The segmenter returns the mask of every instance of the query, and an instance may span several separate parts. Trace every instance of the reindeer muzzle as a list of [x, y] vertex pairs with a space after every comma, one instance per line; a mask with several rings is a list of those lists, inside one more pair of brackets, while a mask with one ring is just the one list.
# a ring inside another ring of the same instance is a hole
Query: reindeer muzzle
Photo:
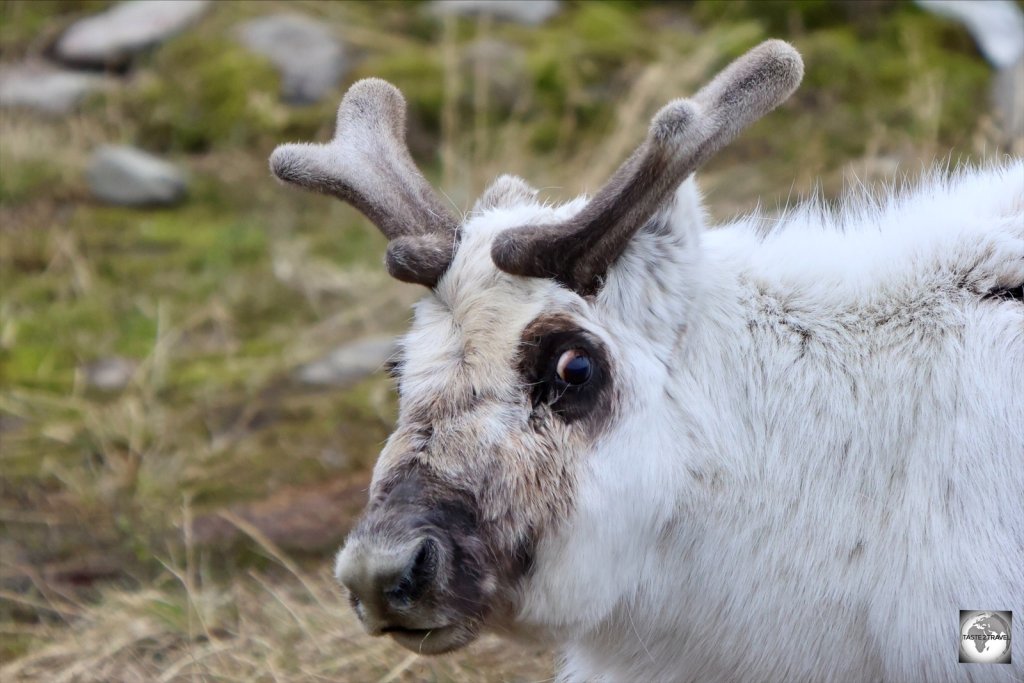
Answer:
[[460, 647], [475, 637], [487, 601], [484, 563], [486, 554], [478, 533], [475, 511], [471, 499], [458, 492], [444, 491], [414, 468], [391, 488], [371, 501], [364, 516], [350, 535], [336, 562], [336, 576], [349, 592], [351, 604], [369, 635], [390, 635], [400, 644], [417, 652], [436, 654]]

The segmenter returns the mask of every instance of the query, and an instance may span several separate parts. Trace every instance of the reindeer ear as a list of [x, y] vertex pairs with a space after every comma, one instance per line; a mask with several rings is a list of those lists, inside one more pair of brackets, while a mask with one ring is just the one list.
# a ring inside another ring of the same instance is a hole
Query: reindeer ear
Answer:
[[473, 212], [477, 213], [497, 208], [509, 208], [535, 199], [538, 190], [530, 186], [525, 180], [513, 175], [503, 174], [496, 179], [485, 191], [474, 205]]
[[784, 41], [767, 41], [732, 63], [693, 98], [671, 101], [653, 118], [646, 140], [576, 216], [563, 223], [512, 228], [498, 235], [492, 246], [492, 258], [498, 267], [514, 275], [553, 278], [583, 295], [594, 294], [600, 287], [607, 271], [625, 249], [633, 235], [651, 219], [683, 181], [703, 162], [735, 137], [738, 132], [785, 100], [802, 80], [803, 66], [798, 52]]
[[[371, 220], [392, 241], [405, 238], [395, 249], [396, 257], [388, 256], [389, 270], [396, 278], [433, 287], [449, 263], [456, 243], [458, 222], [438, 198], [417, 168], [405, 143], [405, 101], [398, 89], [381, 79], [366, 79], [353, 84], [339, 106], [335, 138], [327, 144], [290, 144], [279, 146], [270, 157], [271, 171], [282, 180], [314, 191], [332, 195], [353, 205]], [[418, 243], [429, 253], [414, 258], [411, 253]]]

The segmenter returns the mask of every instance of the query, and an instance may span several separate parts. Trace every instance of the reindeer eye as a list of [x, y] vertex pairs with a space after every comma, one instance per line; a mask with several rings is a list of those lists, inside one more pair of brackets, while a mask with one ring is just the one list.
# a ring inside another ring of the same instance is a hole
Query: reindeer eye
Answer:
[[[544, 421], [550, 416], [566, 424], [579, 420], [610, 400], [607, 387], [612, 383], [612, 366], [605, 348], [598, 337], [583, 329], [564, 326], [566, 321], [556, 317], [559, 327], [550, 324], [549, 329], [539, 329], [541, 333], [524, 335], [517, 369], [528, 392], [527, 397], [532, 405], [531, 416]], [[542, 317], [534, 324], [541, 328], [547, 320]]]
[[559, 378], [570, 385], [582, 385], [590, 379], [592, 374], [592, 365], [590, 357], [581, 349], [570, 349], [561, 354], [556, 367], [556, 371]]

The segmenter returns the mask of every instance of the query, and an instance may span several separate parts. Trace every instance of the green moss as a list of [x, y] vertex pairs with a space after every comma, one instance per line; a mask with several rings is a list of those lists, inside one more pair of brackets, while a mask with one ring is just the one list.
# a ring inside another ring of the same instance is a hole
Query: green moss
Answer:
[[[937, 110], [939, 140], [952, 147], [966, 147], [982, 109], [978, 104], [986, 100], [991, 71], [989, 66], [981, 59], [974, 42], [962, 26], [912, 8], [893, 15], [882, 24], [883, 30], [879, 38], [879, 43], [899, 46], [888, 54], [888, 60], [879, 63], [879, 75], [904, 94], [901, 105], [919, 114], [923, 111], [926, 116], [908, 117], [926, 121], [932, 116], [931, 111]], [[931, 122], [924, 131], [911, 130], [927, 134], [931, 132]]]
[[586, 145], [590, 136], [606, 130], [614, 108], [609, 106], [612, 94], [628, 88], [628, 79], [635, 75], [632, 66], [653, 56], [655, 50], [666, 43], [661, 38], [653, 39], [643, 20], [640, 4], [620, 2], [604, 3], [579, 3], [557, 19], [521, 36], [527, 47], [526, 64], [532, 90], [533, 108], [524, 114], [530, 125], [527, 132], [533, 153], [545, 154], [577, 144]]
[[260, 222], [240, 219], [234, 212], [226, 212], [199, 204], [191, 204], [181, 208], [155, 211], [97, 207], [80, 211], [75, 221], [86, 254], [101, 277], [115, 287], [130, 287], [133, 294], [148, 293], [168, 297], [178, 294], [192, 297], [213, 292], [229, 273], [257, 262], [266, 257], [266, 234]]
[[243, 146], [276, 140], [287, 122], [287, 111], [278, 103], [279, 75], [267, 60], [249, 51], [230, 38], [188, 33], [175, 39], [156, 53], [149, 78], [126, 94], [124, 104], [126, 115], [138, 125], [138, 141], [147, 147], [159, 150], [205, 151], [215, 148]]
[[326, 225], [316, 226], [320, 229], [307, 231], [304, 236], [309, 238], [311, 254], [325, 259], [331, 264], [342, 268], [358, 264], [371, 264], [375, 266], [381, 263], [388, 242], [383, 236], [365, 217], [353, 210], [344, 209], [334, 212], [339, 219], [330, 218]]
[[65, 179], [66, 171], [57, 165], [45, 159], [30, 159], [16, 163], [5, 158], [0, 153], [0, 202], [7, 204], [17, 204], [42, 197], [53, 196], [55, 188], [61, 185]]
[[654, 46], [649, 43], [649, 36], [635, 14], [637, 3], [617, 2], [586, 2], [579, 5], [566, 26], [556, 26], [556, 30], [572, 34], [578, 42], [576, 49], [579, 56], [593, 63], [581, 65], [584, 69], [618, 67], [631, 60], [650, 58]]
[[100, 11], [111, 4], [110, 0], [1, 0], [0, 6], [0, 58], [9, 59], [14, 56], [19, 56], [28, 51], [32, 45], [38, 43], [40, 36], [52, 31], [62, 23], [76, 16]]
[[[226, 281], [249, 278], [262, 282], [274, 282], [251, 272], [269, 270], [265, 229], [256, 221], [240, 220], [235, 212], [223, 213], [197, 204], [174, 210], [150, 211], [100, 207], [81, 208], [75, 215], [70, 227], [82, 259], [89, 264], [89, 284], [84, 288], [74, 286], [74, 271], [51, 269], [29, 279], [7, 271], [0, 280], [5, 289], [6, 317], [12, 339], [2, 351], [3, 368], [8, 380], [32, 386], [71, 387], [76, 365], [112, 354], [144, 359], [152, 350], [157, 338], [157, 310], [159, 301], [176, 317], [185, 317], [210, 296], [221, 295]], [[11, 263], [42, 268], [53, 260], [59, 242], [29, 240], [8, 258]], [[277, 287], [267, 302], [287, 301], [274, 310], [276, 319], [297, 310], [291, 292]], [[265, 297], [268, 288], [238, 287], [235, 304], [245, 308], [246, 297]]]
[[183, 257], [185, 268], [191, 272], [211, 270], [220, 274], [233, 268], [242, 266], [266, 255], [265, 231], [251, 222], [239, 220], [230, 214], [208, 214], [200, 209], [196, 209], [183, 216], [181, 211], [155, 214], [137, 223], [139, 243], [162, 250], [178, 251]]
[[538, 153], [551, 153], [557, 150], [560, 140], [560, 132], [558, 122], [551, 117], [545, 117], [535, 122], [531, 129], [529, 140], [532, 150]]
[[[561, 143], [567, 130], [578, 131], [583, 138], [592, 130], [600, 130], [608, 119], [607, 94], [609, 85], [627, 65], [651, 56], [656, 48], [638, 17], [642, 4], [621, 2], [579, 3], [547, 24], [528, 28], [498, 23], [491, 37], [500, 40], [511, 39], [525, 46], [527, 79], [522, 97], [532, 102], [528, 110], [516, 110], [516, 116], [529, 121], [528, 137], [535, 152], [547, 153]], [[441, 44], [418, 41], [370, 55], [359, 70], [358, 76], [377, 76], [393, 82], [406, 95], [414, 121], [410, 125], [411, 144], [415, 150], [435, 149], [439, 136], [442, 112], [445, 102], [445, 77]], [[454, 40], [460, 48], [477, 38], [476, 21], [461, 21]], [[458, 104], [460, 121], [474, 120], [478, 114], [472, 110], [472, 96], [464, 96]], [[499, 110], [486, 117], [498, 123], [511, 113], [508, 102], [498, 105]], [[472, 87], [471, 74], [460, 66], [463, 88]], [[426, 133], [427, 141], [416, 140], [420, 133]]]
[[[152, 348], [156, 337], [156, 322], [154, 318], [135, 307], [130, 297], [100, 296], [94, 298], [56, 300], [44, 308], [16, 311], [15, 343], [1, 351], [6, 380], [19, 385], [57, 390], [73, 386], [76, 367], [84, 362], [111, 355], [123, 355], [138, 358], [144, 357]], [[64, 332], [58, 336], [52, 332], [61, 328]]]
[[[978, 55], [969, 36], [959, 26], [906, 6], [882, 14], [873, 22], [849, 22], [840, 16], [818, 22], [823, 27], [792, 38], [804, 59], [806, 72], [802, 85], [788, 103], [750, 129], [712, 162], [713, 167], [726, 167], [751, 158], [761, 159], [792, 175], [796, 168], [807, 174], [826, 176], [850, 160], [862, 156], [870, 144], [881, 154], [896, 154], [911, 146], [931, 145], [938, 155], [947, 149], [968, 147], [982, 110], [976, 104], [985, 99], [990, 70]], [[764, 15], [760, 4], [724, 3], [748, 22], [751, 15]], [[749, 48], [762, 37], [757, 35], [738, 47], [737, 53]]]
[[440, 30], [438, 16], [426, 9], [426, 0], [375, 0], [368, 2], [325, 3], [315, 0], [307, 5], [306, 9], [320, 13], [328, 21], [351, 23], [363, 27], [369, 26], [385, 34], [392, 40], [408, 39], [414, 41], [430, 42], [435, 40]]
[[852, 25], [870, 27], [902, 4], [897, 0], [874, 0], [867, 2], [860, 0], [731, 0], [724, 2], [717, 0], [697, 0], [693, 7], [693, 17], [705, 25], [722, 25], [753, 19], [761, 23], [765, 30], [773, 35], [794, 35], [840, 25]]

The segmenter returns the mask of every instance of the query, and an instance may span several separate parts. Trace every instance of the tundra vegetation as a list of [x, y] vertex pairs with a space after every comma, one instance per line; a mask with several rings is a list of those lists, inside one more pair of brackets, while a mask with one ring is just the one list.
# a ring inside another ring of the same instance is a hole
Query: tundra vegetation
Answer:
[[[370, 466], [395, 419], [395, 397], [383, 372], [325, 390], [296, 383], [293, 370], [349, 341], [402, 331], [421, 288], [392, 281], [379, 265], [387, 242], [359, 213], [344, 204], [286, 191], [270, 179], [265, 158], [281, 140], [328, 140], [342, 89], [363, 76], [381, 76], [398, 86], [410, 101], [409, 142], [419, 165], [461, 210], [501, 171], [522, 175], [559, 200], [596, 188], [644, 135], [649, 118], [668, 98], [691, 93], [733, 58], [767, 37], [785, 37], [802, 52], [807, 68], [801, 91], [702, 168], [699, 181], [714, 219], [816, 193], [831, 201], [848, 186], [917, 172], [933, 160], [990, 158], [1024, 143], [1003, 138], [986, 105], [990, 72], [965, 30], [900, 3], [569, 3], [539, 27], [479, 18], [439, 17], [408, 3], [219, 3], [191, 28], [141, 56], [113, 87], [92, 96], [74, 113], [56, 118], [7, 109], [0, 112], [0, 578], [0, 675], [6, 680], [184, 680], [194, 676], [251, 680], [542, 680], [551, 676], [550, 655], [486, 640], [445, 659], [422, 659], [380, 639], [368, 641], [328, 573], [328, 558], [364, 502]], [[270, 62], [241, 47], [231, 31], [240, 21], [286, 8], [322, 20], [344, 43], [353, 65], [335, 96], [299, 108], [279, 101], [280, 79]], [[181, 163], [191, 175], [190, 195], [180, 207], [144, 210], [103, 206], [90, 198], [83, 177], [90, 149], [107, 142], [128, 142]], [[0, 63], [40, 54], [71, 21], [105, 8], [105, 2], [3, 2], [0, 26]], [[87, 381], [93, 364], [110, 358], [125, 359], [133, 369], [126, 387], [104, 392]]]

